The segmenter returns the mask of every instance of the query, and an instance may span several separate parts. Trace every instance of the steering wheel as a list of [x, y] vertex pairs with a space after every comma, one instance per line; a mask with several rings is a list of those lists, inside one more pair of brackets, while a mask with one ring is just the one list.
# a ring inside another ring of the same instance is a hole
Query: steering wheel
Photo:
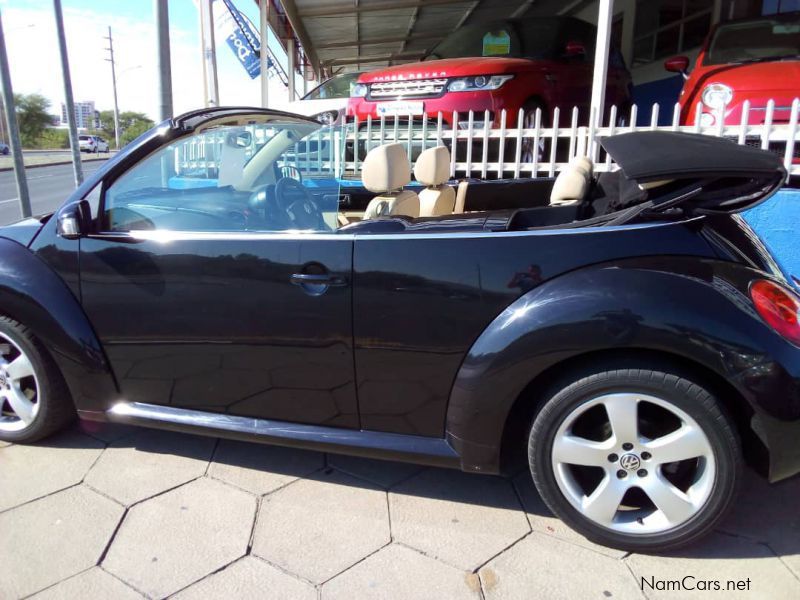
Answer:
[[287, 177], [283, 177], [277, 181], [275, 188], [275, 196], [279, 211], [285, 214], [292, 228], [301, 229], [330, 230], [325, 223], [322, 212], [317, 205], [309, 191], [298, 180]]

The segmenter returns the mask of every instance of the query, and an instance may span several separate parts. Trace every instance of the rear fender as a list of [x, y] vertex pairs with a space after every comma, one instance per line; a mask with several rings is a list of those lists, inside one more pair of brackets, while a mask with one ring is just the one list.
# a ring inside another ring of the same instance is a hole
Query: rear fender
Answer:
[[78, 409], [87, 410], [104, 410], [110, 400], [117, 395], [117, 387], [101, 346], [80, 304], [67, 285], [50, 267], [27, 248], [9, 239], [0, 238], [0, 313], [8, 316], [28, 327], [47, 349], [64, 377]]
[[755, 312], [747, 293], [749, 281], [764, 274], [738, 264], [690, 257], [661, 257], [633, 259], [581, 269], [544, 283], [510, 305], [485, 330], [470, 349], [456, 377], [448, 405], [446, 428], [448, 440], [461, 456], [464, 470], [498, 472], [504, 428], [514, 403], [537, 376], [564, 361], [586, 354], [614, 350], [647, 350], [680, 356], [727, 379], [756, 411], [787, 420], [800, 417], [800, 390], [791, 366], [796, 363], [797, 350], [764, 325]]

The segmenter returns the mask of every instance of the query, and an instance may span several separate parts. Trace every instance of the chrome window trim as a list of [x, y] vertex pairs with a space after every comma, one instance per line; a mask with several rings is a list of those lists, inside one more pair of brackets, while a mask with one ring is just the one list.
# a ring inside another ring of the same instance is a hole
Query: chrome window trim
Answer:
[[670, 226], [680, 223], [691, 223], [706, 218], [700, 215], [683, 221], [672, 221], [609, 226], [518, 231], [482, 231], [460, 232], [434, 231], [427, 233], [408, 233], [404, 232], [375, 234], [365, 233], [332, 233], [297, 230], [281, 232], [202, 232], [159, 230], [150, 230], [88, 234], [86, 238], [95, 239], [112, 240], [153, 241], [165, 243], [176, 241], [186, 241], [279, 240], [409, 240], [492, 238], [590, 234], [610, 233], [626, 230], [653, 229]]

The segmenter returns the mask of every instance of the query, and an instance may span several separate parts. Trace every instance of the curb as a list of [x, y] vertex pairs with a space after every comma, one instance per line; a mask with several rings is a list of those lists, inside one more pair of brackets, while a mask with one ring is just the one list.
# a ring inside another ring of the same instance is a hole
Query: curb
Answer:
[[[72, 159], [48, 163], [30, 165], [25, 165], [25, 170], [46, 167], [72, 164], [72, 160]], [[113, 153], [106, 157], [94, 157], [83, 159], [81, 163], [99, 161], [104, 160], [108, 160], [113, 157]], [[13, 171], [13, 165], [8, 167], [0, 167], [0, 172], [4, 172]]]

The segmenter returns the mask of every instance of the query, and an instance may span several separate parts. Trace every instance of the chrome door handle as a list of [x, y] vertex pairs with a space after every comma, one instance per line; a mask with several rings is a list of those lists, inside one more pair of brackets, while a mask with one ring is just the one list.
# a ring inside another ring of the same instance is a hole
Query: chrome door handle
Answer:
[[290, 283], [303, 287], [312, 286], [338, 287], [347, 285], [347, 279], [341, 275], [331, 274], [315, 274], [295, 273], [290, 276]]

